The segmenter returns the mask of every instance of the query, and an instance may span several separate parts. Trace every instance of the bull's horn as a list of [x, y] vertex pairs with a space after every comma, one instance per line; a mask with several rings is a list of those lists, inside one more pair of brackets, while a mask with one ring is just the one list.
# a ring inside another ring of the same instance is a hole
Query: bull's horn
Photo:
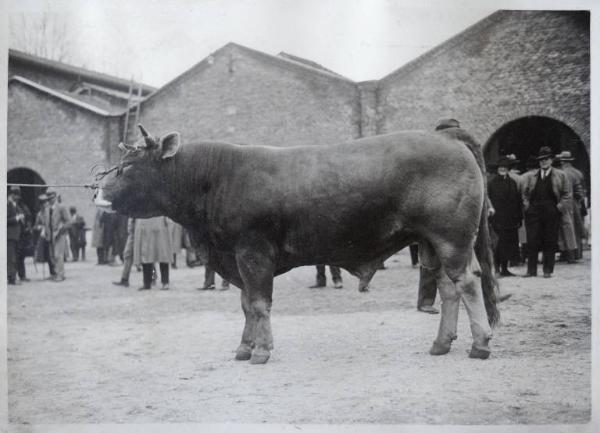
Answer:
[[138, 126], [141, 132], [143, 137], [146, 138], [150, 136], [150, 135], [146, 130], [141, 124], [138, 124]]

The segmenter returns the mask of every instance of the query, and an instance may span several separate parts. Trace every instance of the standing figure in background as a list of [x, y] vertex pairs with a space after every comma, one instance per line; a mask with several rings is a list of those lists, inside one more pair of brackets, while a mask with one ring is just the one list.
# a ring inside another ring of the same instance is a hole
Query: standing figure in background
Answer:
[[119, 286], [129, 287], [129, 280], [130, 274], [134, 259], [134, 246], [135, 220], [133, 217], [128, 219], [127, 233], [127, 237], [125, 245], [123, 252], [123, 262], [124, 264], [122, 272], [120, 282], [115, 282], [112, 284]]
[[66, 280], [65, 273], [64, 260], [67, 249], [67, 240], [71, 219], [67, 208], [60, 202], [58, 202], [57, 195], [54, 191], [47, 193], [49, 204], [48, 210], [49, 214], [49, 229], [55, 263], [55, 268], [56, 274], [52, 281], [59, 282]]
[[104, 231], [103, 216], [106, 212], [102, 205], [97, 205], [92, 235], [92, 247], [96, 248], [97, 256], [97, 264], [100, 265], [106, 264], [105, 245], [105, 238]]
[[505, 277], [515, 275], [508, 270], [509, 261], [514, 260], [519, 254], [518, 229], [522, 224], [522, 204], [518, 184], [509, 174], [509, 168], [511, 164], [511, 160], [506, 157], [501, 157], [498, 163], [497, 175], [491, 179], [488, 185], [488, 195], [491, 203], [490, 214], [491, 226], [498, 237], [498, 241], [494, 253], [497, 262], [499, 266], [499, 275]]
[[[326, 278], [325, 265], [316, 265], [317, 274], [316, 275], [316, 283], [308, 288], [319, 288], [326, 287]], [[329, 266], [330, 271], [332, 279], [334, 286], [334, 288], [339, 289], [343, 288], [343, 283], [341, 275], [341, 271], [339, 267], [335, 266]]]
[[143, 286], [138, 290], [148, 290], [151, 288], [154, 265], [158, 261], [161, 275], [162, 290], [169, 290], [169, 264], [172, 258], [171, 240], [168, 228], [167, 218], [162, 216], [145, 219], [136, 219], [134, 234], [134, 264], [142, 266], [143, 276]]
[[10, 189], [14, 191], [18, 212], [23, 214], [24, 218], [20, 222], [20, 236], [17, 245], [17, 273], [20, 281], [25, 282], [29, 281], [26, 275], [25, 258], [29, 256], [33, 256], [35, 248], [33, 241], [32, 218], [31, 212], [22, 197], [21, 192], [19, 187], [14, 187]]
[[69, 230], [69, 237], [71, 252], [73, 261], [78, 261], [81, 252], [82, 261], [85, 261], [85, 249], [86, 245], [85, 228], [85, 221], [83, 217], [77, 213], [76, 207], [70, 206], [69, 211], [71, 218], [71, 224]]
[[56, 273], [55, 271], [53, 254], [49, 234], [46, 230], [47, 225], [46, 221], [49, 217], [48, 209], [50, 205], [46, 194], [41, 194], [38, 199], [40, 203], [40, 210], [37, 215], [34, 226], [34, 232], [38, 233], [36, 248], [34, 256], [34, 263], [48, 263], [50, 279], [53, 279]]
[[20, 212], [16, 201], [16, 197], [18, 193], [14, 187], [11, 187], [8, 195], [7, 206], [7, 281], [9, 285], [13, 285], [17, 284], [16, 280], [17, 272], [17, 248], [20, 237], [21, 229], [21, 223], [26, 216]]
[[573, 254], [575, 260], [581, 259], [583, 250], [583, 238], [587, 237], [584, 226], [584, 218], [586, 211], [585, 199], [587, 194], [585, 186], [585, 179], [583, 173], [573, 166], [571, 162], [575, 160], [569, 151], [563, 151], [556, 157], [562, 162], [562, 169], [567, 175], [571, 184], [573, 197], [572, 200], [573, 222], [577, 247]]
[[171, 264], [173, 269], [177, 269], [177, 256], [181, 250], [183, 246], [183, 227], [179, 224], [175, 222], [170, 219], [167, 219], [169, 226], [169, 232], [171, 237], [173, 256]]
[[562, 171], [551, 167], [553, 155], [552, 150], [544, 145], [539, 151], [537, 158], [540, 168], [535, 174], [527, 177], [524, 184], [523, 199], [528, 245], [527, 277], [537, 276], [537, 252], [541, 249], [543, 253], [543, 272], [545, 278], [550, 278], [554, 270], [555, 256], [557, 249], [558, 234], [561, 222], [561, 216], [571, 198], [570, 185], [566, 174]]
[[553, 165], [555, 169], [564, 173], [568, 181], [570, 194], [570, 198], [566, 202], [565, 206], [561, 213], [561, 217], [558, 240], [558, 251], [560, 251], [559, 261], [571, 264], [577, 263], [576, 257], [578, 245], [577, 245], [574, 217], [573, 186], [570, 178], [563, 169], [563, 163], [561, 159], [555, 156]]

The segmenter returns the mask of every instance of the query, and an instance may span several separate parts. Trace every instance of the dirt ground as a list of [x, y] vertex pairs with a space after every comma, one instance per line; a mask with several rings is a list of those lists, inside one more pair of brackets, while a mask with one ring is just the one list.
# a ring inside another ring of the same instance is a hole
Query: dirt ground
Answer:
[[[386, 261], [387, 269], [376, 273], [370, 293], [358, 293], [356, 279], [344, 272], [344, 290], [306, 288], [314, 282], [314, 267], [298, 268], [276, 279], [272, 315], [275, 349], [267, 365], [252, 365], [232, 359], [244, 326], [238, 290], [198, 292], [203, 276], [203, 268], [172, 270], [170, 291], [138, 291], [142, 273], [132, 272], [132, 287], [124, 288], [110, 284], [119, 279], [121, 267], [95, 266], [95, 260], [67, 264], [67, 280], [62, 283], [43, 281], [40, 264], [37, 273], [30, 262], [27, 270], [33, 281], [8, 288], [8, 331], [9, 419], [14, 424], [165, 423], [172, 422], [445, 424], [588, 423], [591, 403], [591, 267], [589, 250], [579, 265], [557, 265], [554, 279], [502, 278], [502, 291], [514, 295], [500, 306], [502, 319], [491, 343], [492, 356], [486, 361], [468, 359], [471, 337], [465, 310], [461, 307], [458, 338], [448, 356], [433, 357], [427, 353], [438, 327], [439, 317], [415, 311], [418, 271], [411, 267], [408, 253], [404, 251]], [[523, 267], [512, 270], [523, 275]]]

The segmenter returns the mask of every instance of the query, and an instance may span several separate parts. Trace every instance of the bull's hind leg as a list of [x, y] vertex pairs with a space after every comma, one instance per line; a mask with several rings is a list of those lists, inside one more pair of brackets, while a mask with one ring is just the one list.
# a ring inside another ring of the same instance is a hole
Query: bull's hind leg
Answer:
[[448, 353], [451, 347], [451, 343], [457, 338], [457, 326], [459, 307], [459, 302], [460, 296], [456, 289], [455, 284], [451, 282], [440, 267], [435, 271], [436, 277], [436, 282], [441, 300], [441, 312], [440, 323], [437, 336], [433, 343], [429, 353], [432, 355], [442, 355]]
[[273, 347], [273, 341], [270, 320], [270, 313], [272, 302], [272, 295], [274, 271], [273, 249], [270, 244], [260, 239], [253, 238], [238, 248], [236, 254], [238, 269], [244, 284], [242, 299], [242, 304], [246, 317], [246, 323], [242, 338], [242, 342], [236, 353], [236, 358], [247, 359], [248, 344], [252, 348], [250, 359], [251, 364], [263, 364], [267, 362], [270, 356], [270, 351]]
[[448, 276], [454, 283], [457, 292], [462, 299], [467, 311], [469, 318], [473, 341], [472, 348], [469, 356], [473, 358], [488, 359], [490, 352], [488, 345], [492, 335], [492, 331], [488, 321], [484, 303], [482, 290], [480, 286], [477, 282], [472, 267], [473, 261], [476, 260], [472, 252], [471, 257], [465, 265], [451, 266], [457, 262], [448, 261], [446, 271]]
[[[472, 348], [469, 357], [474, 358], [487, 359], [490, 353], [489, 346], [489, 341], [492, 336], [492, 332], [487, 315], [484, 302], [482, 288], [477, 282], [471, 266], [468, 266], [462, 277], [457, 280], [456, 284], [461, 286], [462, 299], [470, 319], [470, 324], [473, 340]], [[476, 259], [473, 253], [471, 264], [476, 264]]]
[[448, 278], [443, 271], [441, 262], [432, 246], [428, 241], [422, 240], [419, 244], [419, 256], [422, 266], [429, 269], [435, 275], [437, 288], [439, 292], [441, 300], [441, 309], [440, 322], [438, 334], [430, 350], [430, 355], [442, 355], [448, 353], [450, 349], [452, 341], [456, 339], [459, 304], [459, 295], [454, 284]]

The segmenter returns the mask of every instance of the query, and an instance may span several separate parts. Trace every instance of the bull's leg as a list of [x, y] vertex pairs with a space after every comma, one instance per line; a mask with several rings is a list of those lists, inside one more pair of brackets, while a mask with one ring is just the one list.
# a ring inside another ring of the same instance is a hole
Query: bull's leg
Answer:
[[240, 345], [237, 349], [235, 359], [238, 360], [248, 360], [251, 358], [252, 350], [254, 343], [254, 337], [256, 321], [251, 308], [248, 295], [246, 289], [241, 289], [241, 303], [245, 318], [245, 324]]
[[[472, 267], [475, 263], [474, 255], [471, 248], [469, 255], [455, 255], [452, 260], [444, 261], [447, 267], [446, 272], [451, 281], [453, 281], [456, 288], [456, 292], [463, 301], [468, 313], [473, 340], [472, 348], [469, 356], [473, 358], [485, 359], [489, 357], [490, 351], [488, 345], [492, 335], [491, 328], [488, 321], [484, 303], [482, 289], [476, 282]], [[460, 264], [459, 257], [467, 256], [463, 263], [465, 264]]]
[[460, 296], [455, 285], [445, 274], [440, 267], [435, 271], [436, 275], [436, 282], [441, 300], [441, 308], [440, 323], [438, 333], [429, 352], [432, 355], [442, 355], [448, 353], [451, 347], [451, 343], [457, 338], [457, 326]]
[[[250, 359], [251, 364], [263, 364], [267, 362], [270, 356], [270, 351], [273, 347], [273, 341], [270, 320], [270, 313], [272, 302], [272, 295], [274, 271], [274, 250], [268, 242], [254, 238], [246, 245], [239, 248], [236, 254], [238, 269], [243, 281], [245, 294], [242, 303], [246, 305], [246, 326], [243, 333], [248, 332], [247, 338], [254, 341]], [[242, 342], [246, 341], [243, 334]]]
[[440, 294], [441, 302], [441, 308], [440, 323], [438, 333], [429, 352], [432, 355], [442, 355], [448, 353], [450, 349], [452, 341], [456, 339], [459, 304], [460, 295], [458, 293], [455, 286], [445, 273], [441, 261], [432, 245], [429, 241], [422, 239], [419, 244], [419, 258], [422, 266], [430, 270], [435, 276], [437, 288]]
[[472, 348], [469, 356], [473, 358], [488, 359], [490, 352], [488, 344], [492, 336], [492, 331], [489, 324], [484, 302], [482, 288], [477, 282], [471, 269], [467, 268], [463, 275], [459, 277], [456, 283], [459, 286], [462, 293], [462, 299], [469, 316], [470, 324], [473, 340]]

